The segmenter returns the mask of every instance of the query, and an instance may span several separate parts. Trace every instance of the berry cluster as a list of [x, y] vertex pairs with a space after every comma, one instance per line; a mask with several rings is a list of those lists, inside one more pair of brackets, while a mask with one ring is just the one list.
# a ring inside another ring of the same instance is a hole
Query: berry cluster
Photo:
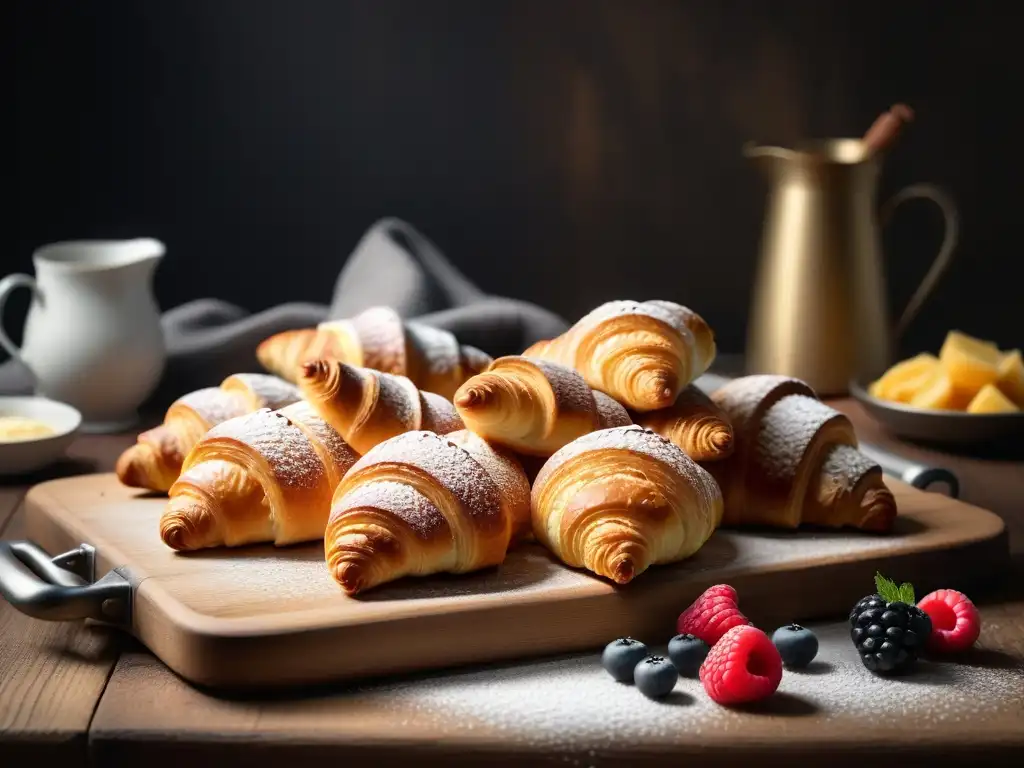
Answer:
[[936, 653], [961, 652], [973, 646], [980, 634], [981, 623], [979, 613], [970, 599], [962, 593], [947, 589], [934, 591], [915, 604], [914, 588], [908, 583], [899, 585], [879, 574], [875, 574], [876, 592], [860, 600], [852, 609], [849, 616], [851, 638], [865, 667], [878, 674], [902, 674], [910, 671], [925, 648]]
[[652, 698], [664, 697], [672, 691], [679, 676], [698, 677], [708, 695], [717, 703], [729, 705], [754, 701], [769, 696], [778, 688], [784, 666], [797, 668], [807, 666], [818, 652], [818, 640], [811, 631], [794, 624], [778, 628], [771, 639], [739, 611], [736, 591], [729, 585], [718, 585], [707, 590], [679, 616], [677, 623], [678, 634], [668, 642], [668, 658], [650, 655], [645, 644], [631, 638], [618, 639], [605, 647], [601, 664], [619, 682], [634, 682], [641, 693]]
[[[770, 638], [740, 611], [736, 589], [726, 584], [709, 588], [677, 618], [677, 634], [668, 642], [667, 657], [651, 654], [644, 643], [628, 637], [613, 641], [603, 649], [602, 665], [617, 682], [633, 683], [646, 697], [661, 698], [672, 692], [679, 676], [698, 677], [709, 697], [721, 705], [736, 705], [756, 701], [772, 695], [780, 685], [784, 669], [805, 669], [819, 653], [818, 639], [812, 631], [794, 623], [777, 628]], [[880, 575], [876, 576], [876, 593], [861, 599], [850, 613], [851, 637], [865, 668], [880, 674], [894, 674], [910, 670], [924, 647], [934, 652], [960, 652], [974, 645], [980, 633], [980, 617], [974, 604], [962, 593], [947, 589], [933, 592], [915, 604], [912, 585], [898, 585]]]

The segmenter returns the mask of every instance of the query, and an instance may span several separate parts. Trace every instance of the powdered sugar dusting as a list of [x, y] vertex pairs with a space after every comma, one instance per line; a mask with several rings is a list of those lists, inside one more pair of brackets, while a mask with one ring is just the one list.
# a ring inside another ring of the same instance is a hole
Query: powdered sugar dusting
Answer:
[[761, 472], [767, 477], [778, 482], [793, 482], [806, 452], [815, 436], [826, 424], [834, 419], [842, 419], [845, 429], [834, 429], [831, 442], [838, 443], [844, 434], [851, 445], [855, 443], [853, 430], [845, 416], [829, 406], [813, 398], [802, 395], [791, 395], [780, 400], [769, 408], [762, 419], [755, 449], [754, 458]]
[[881, 471], [879, 465], [852, 446], [839, 444], [835, 446], [828, 452], [821, 469], [821, 474], [830, 478], [832, 482], [847, 493], [852, 492], [856, 485], [865, 474], [874, 471]]
[[515, 522], [515, 527], [524, 528], [530, 525], [530, 485], [521, 465], [510, 453], [493, 446], [475, 434], [467, 430], [461, 430], [448, 436], [450, 440], [468, 452], [473, 458], [488, 474], [498, 487], [507, 507]]
[[353, 475], [366, 467], [387, 462], [414, 466], [436, 479], [437, 484], [447, 490], [464, 509], [469, 516], [482, 519], [495, 515], [500, 508], [501, 499], [497, 485], [467, 451], [445, 437], [426, 431], [408, 432], [380, 443], [363, 456], [350, 471]]
[[715, 391], [711, 396], [712, 400], [726, 412], [737, 434], [755, 426], [748, 423], [762, 410], [785, 396], [798, 394], [816, 398], [815, 392], [805, 383], [791, 377], [764, 374], [747, 376], [732, 380]]
[[503, 369], [509, 369], [513, 377], [522, 371], [524, 365], [535, 367], [547, 382], [554, 396], [557, 409], [565, 413], [594, 413], [595, 406], [591, 388], [577, 371], [562, 364], [519, 356], [511, 356], [497, 359], [489, 370], [487, 375], [503, 375]]
[[277, 410], [300, 400], [301, 394], [298, 387], [276, 376], [251, 373], [239, 373], [229, 377], [221, 384], [221, 388], [228, 391], [244, 393], [250, 399], [250, 411], [265, 407], [273, 410]]
[[399, 315], [392, 308], [380, 306], [367, 309], [352, 318], [350, 322], [363, 348], [364, 358], [362, 362], [365, 367], [396, 374], [408, 375], [408, 358], [405, 341], [405, 328]]
[[474, 347], [467, 345], [460, 345], [460, 363], [462, 367], [462, 374], [464, 378], [468, 378], [487, 369], [492, 362], [493, 358], [486, 353]]
[[408, 322], [406, 328], [410, 342], [416, 348], [423, 371], [432, 377], [460, 370], [460, 351], [458, 343], [454, 336], [448, 331], [413, 322]]
[[428, 498], [408, 484], [391, 480], [378, 480], [373, 482], [354, 485], [342, 498], [332, 505], [332, 519], [336, 519], [347, 511], [362, 508], [371, 508], [387, 512], [406, 523], [420, 539], [427, 540], [437, 535], [440, 530], [448, 527], [445, 517]]
[[285, 416], [294, 423], [301, 424], [308, 436], [312, 437], [321, 447], [327, 458], [333, 462], [337, 482], [359, 458], [359, 454], [347, 444], [341, 435], [319, 416], [312, 405], [305, 401], [301, 401], [281, 410], [281, 414]]
[[419, 391], [410, 379], [404, 376], [400, 376], [374, 371], [365, 371], [368, 375], [376, 377], [378, 381], [377, 393], [378, 398], [373, 408], [386, 408], [407, 430], [421, 428], [421, 419]]
[[604, 429], [621, 426], [626, 426], [633, 423], [627, 411], [620, 403], [609, 396], [597, 390], [592, 390], [594, 401], [598, 411], [599, 428]]
[[168, 418], [172, 411], [181, 408], [186, 408], [193, 411], [211, 427], [233, 418], [243, 415], [252, 410], [243, 396], [227, 392], [219, 387], [211, 387], [194, 391], [177, 399], [168, 410]]
[[636, 425], [631, 425], [595, 431], [576, 439], [555, 453], [543, 466], [534, 482], [534, 489], [541, 487], [556, 470], [564, 464], [588, 452], [606, 450], [626, 450], [645, 455], [668, 466], [679, 475], [687, 479], [695, 488], [703, 490], [715, 485], [714, 480], [679, 448], [668, 440], [653, 432]]
[[421, 429], [442, 435], [464, 429], [464, 424], [453, 404], [446, 399], [434, 393], [420, 391], [422, 417]]
[[[873, 742], [913, 727], [915, 739], [940, 738], [951, 723], [978, 723], [991, 713], [1019, 711], [1024, 705], [1024, 674], [1018, 669], [991, 669], [955, 664], [922, 662], [909, 680], [879, 678], [863, 668], [841, 623], [814, 628], [822, 643], [818, 659], [808, 672], [785, 671], [778, 693], [754, 713], [723, 707], [712, 702], [697, 679], [680, 678], [667, 701], [648, 700], [633, 686], [617, 683], [601, 668], [599, 652], [361, 687], [352, 692], [363, 702], [407, 718], [421, 714], [438, 728], [437, 738], [467, 738], [475, 735], [544, 750], [549, 757], [561, 753], [566, 764], [614, 766], [623, 764], [623, 754], [636, 745], [686, 744], [713, 750], [725, 741], [761, 743], [778, 737], [792, 716], [821, 726], [790, 735], [804, 745], [829, 741], [831, 727], [857, 732], [870, 727]], [[664, 653], [664, 647], [653, 646], [651, 651]]]
[[305, 406], [303, 401], [280, 411], [261, 410], [225, 421], [208, 432], [202, 442], [218, 439], [230, 439], [244, 444], [257, 454], [263, 456], [273, 471], [278, 482], [296, 488], [316, 488], [324, 479], [324, 469], [320, 459], [304, 433], [289, 420], [288, 409]]

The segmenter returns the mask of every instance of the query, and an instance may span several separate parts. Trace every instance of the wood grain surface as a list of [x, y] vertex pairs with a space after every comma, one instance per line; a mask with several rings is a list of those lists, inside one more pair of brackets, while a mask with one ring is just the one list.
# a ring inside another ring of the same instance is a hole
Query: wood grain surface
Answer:
[[[28, 765], [30, 760], [52, 758], [67, 766], [87, 765], [87, 729], [118, 655], [120, 636], [105, 630], [77, 623], [49, 623], [28, 618], [0, 599], [0, 765]], [[64, 474], [108, 469], [130, 440], [124, 436], [82, 438], [70, 448], [67, 460], [44, 472], [0, 487], [0, 531], [5, 540], [25, 538], [24, 519], [16, 511], [29, 485]]]
[[743, 594], [753, 617], [810, 618], [846, 612], [878, 568], [921, 585], [979, 586], [975, 575], [995, 569], [1006, 557], [1004, 525], [994, 513], [892, 481], [901, 515], [891, 536], [868, 536], [856, 532], [718, 531], [693, 558], [673, 566], [652, 568], [625, 589], [562, 565], [537, 544], [514, 549], [500, 567], [464, 576], [403, 579], [353, 599], [345, 596], [328, 575], [321, 543], [283, 549], [267, 546], [212, 550], [183, 556], [167, 548], [156, 533], [167, 500], [123, 487], [112, 473], [57, 480], [34, 487], [24, 499], [30, 538], [51, 552], [65, 551], [85, 541], [97, 549], [99, 574], [116, 567], [125, 568], [136, 585], [131, 631], [170, 668], [194, 683], [217, 688], [307, 684], [589, 649], [620, 635], [645, 636], [671, 627], [679, 611], [711, 584], [727, 581]]
[[[162, 766], [219, 766], [229, 762], [274, 768], [284, 760], [300, 763], [340, 759], [376, 765], [473, 765], [678, 766], [688, 759], [707, 765], [782, 765], [805, 764], [864, 765], [873, 760], [901, 765], [1010, 764], [1024, 752], [1024, 599], [1013, 602], [983, 607], [986, 626], [977, 650], [957, 661], [923, 662], [914, 676], [903, 680], [880, 680], [863, 669], [848, 639], [846, 622], [813, 625], [822, 640], [818, 659], [806, 673], [786, 672], [779, 693], [759, 707], [726, 710], [710, 702], [696, 680], [682, 679], [666, 702], [647, 701], [632, 687], [614, 683], [601, 669], [597, 652], [439, 675], [428, 675], [292, 697], [237, 700], [216, 697], [186, 685], [146, 652], [122, 655], [91, 728], [94, 754], [102, 764]], [[653, 646], [666, 638], [650, 637]]]

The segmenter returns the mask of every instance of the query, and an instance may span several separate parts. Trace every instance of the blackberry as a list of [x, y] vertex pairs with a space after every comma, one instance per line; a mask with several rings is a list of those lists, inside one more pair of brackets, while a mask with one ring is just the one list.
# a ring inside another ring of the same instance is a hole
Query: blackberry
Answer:
[[850, 635], [864, 665], [870, 671], [881, 674], [900, 674], [908, 671], [913, 667], [931, 632], [931, 619], [914, 604], [914, 595], [912, 586], [906, 583], [899, 586], [878, 574], [876, 578], [877, 593], [864, 598], [858, 602], [850, 612]]

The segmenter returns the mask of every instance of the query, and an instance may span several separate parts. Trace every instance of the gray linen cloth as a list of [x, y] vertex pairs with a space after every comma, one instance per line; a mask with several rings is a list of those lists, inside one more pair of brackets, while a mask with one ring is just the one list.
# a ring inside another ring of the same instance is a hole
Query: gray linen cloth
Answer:
[[[403, 220], [388, 218], [376, 222], [364, 235], [344, 265], [335, 284], [331, 304], [287, 303], [254, 313], [217, 299], [199, 299], [166, 311], [162, 320], [168, 355], [166, 371], [159, 386], [145, 407], [162, 409], [181, 394], [203, 387], [215, 385], [232, 373], [261, 370], [255, 356], [256, 345], [265, 338], [281, 331], [312, 326], [326, 319], [347, 318], [375, 305], [392, 306], [402, 317], [450, 331], [464, 344], [475, 346], [494, 356], [520, 353], [532, 343], [558, 335], [569, 326], [562, 317], [528, 302], [486, 294], [469, 280], [425, 236]], [[0, 394], [24, 394], [33, 391], [32, 374], [12, 359], [0, 366]]]

